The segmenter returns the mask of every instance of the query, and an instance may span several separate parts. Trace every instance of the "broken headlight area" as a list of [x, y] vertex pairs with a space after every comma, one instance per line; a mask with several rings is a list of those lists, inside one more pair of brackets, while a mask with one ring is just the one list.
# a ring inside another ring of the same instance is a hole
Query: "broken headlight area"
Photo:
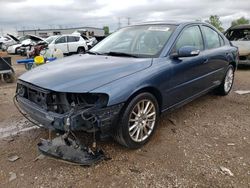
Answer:
[[82, 108], [80, 109], [93, 107], [102, 108], [106, 106], [108, 102], [108, 95], [104, 94], [90, 93], [70, 93], [56, 92], [47, 90], [28, 84], [22, 84], [18, 83], [17, 86], [17, 95], [21, 97], [25, 98], [41, 107], [43, 109], [47, 111], [49, 111], [60, 114], [65, 114], [69, 112], [72, 108]]

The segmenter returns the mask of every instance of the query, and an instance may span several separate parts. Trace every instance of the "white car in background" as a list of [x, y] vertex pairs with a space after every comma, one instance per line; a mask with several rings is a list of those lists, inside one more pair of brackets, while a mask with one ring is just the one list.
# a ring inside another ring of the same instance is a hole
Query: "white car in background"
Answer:
[[10, 45], [7, 49], [8, 54], [17, 54], [17, 50], [24, 44], [31, 43], [31, 41], [28, 37], [27, 39], [27, 36], [24, 36], [19, 38], [19, 43], [12, 45]]
[[5, 42], [6, 38], [2, 36], [0, 36], [0, 43], [1, 43]]
[[88, 47], [88, 51], [90, 49], [98, 43], [97, 39], [93, 36], [91, 36], [87, 37], [85, 32], [87, 31], [85, 30], [77, 30], [71, 34], [75, 35], [80, 36], [86, 41]]
[[0, 46], [2, 50], [6, 51], [9, 46], [13, 45], [18, 43], [19, 41], [17, 38], [10, 34], [7, 34], [7, 36], [1, 37], [0, 40]]
[[88, 48], [89, 49], [95, 46], [98, 42], [96, 38], [95, 37], [91, 37], [89, 38], [83, 35], [81, 37], [86, 41]]
[[81, 36], [70, 34], [72, 35], [61, 35], [55, 38], [48, 46], [48, 50], [53, 51], [57, 49], [61, 50], [63, 53], [64, 54], [82, 53], [85, 53], [88, 49], [87, 43], [86, 42]]

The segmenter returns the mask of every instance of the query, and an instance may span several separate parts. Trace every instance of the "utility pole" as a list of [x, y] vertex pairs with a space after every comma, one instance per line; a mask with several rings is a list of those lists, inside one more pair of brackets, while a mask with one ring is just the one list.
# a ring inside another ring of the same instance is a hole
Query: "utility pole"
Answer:
[[128, 17], [127, 18], [127, 25], [130, 25], [130, 19], [132, 18]]
[[121, 18], [119, 16], [118, 21], [118, 29], [122, 28], [121, 27]]

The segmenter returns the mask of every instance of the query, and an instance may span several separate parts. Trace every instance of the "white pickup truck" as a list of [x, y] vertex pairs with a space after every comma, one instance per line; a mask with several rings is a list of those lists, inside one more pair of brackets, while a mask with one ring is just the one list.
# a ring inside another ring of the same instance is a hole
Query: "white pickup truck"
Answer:
[[62, 54], [82, 53], [85, 53], [88, 49], [88, 47], [85, 40], [80, 36], [74, 35], [61, 35], [54, 39], [53, 41], [49, 43], [48, 47], [50, 51], [54, 50], [59, 49], [64, 53]]

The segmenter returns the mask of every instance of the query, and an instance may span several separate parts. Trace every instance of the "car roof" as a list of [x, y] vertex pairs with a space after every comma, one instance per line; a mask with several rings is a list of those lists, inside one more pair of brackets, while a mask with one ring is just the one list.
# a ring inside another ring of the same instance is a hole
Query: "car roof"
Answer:
[[231, 27], [230, 30], [239, 29], [250, 29], [250, 24], [242, 24], [244, 25], [239, 25]]
[[206, 24], [205, 22], [197, 21], [192, 21], [188, 20], [190, 21], [180, 20], [168, 20], [166, 21], [154, 21], [144, 22], [132, 25], [132, 26], [141, 25], [162, 25], [160, 24], [167, 25], [176, 25], [176, 26], [184, 24], [186, 25], [187, 24]]
[[76, 34], [64, 34], [59, 36], [73, 36], [80, 37], [80, 35]]

